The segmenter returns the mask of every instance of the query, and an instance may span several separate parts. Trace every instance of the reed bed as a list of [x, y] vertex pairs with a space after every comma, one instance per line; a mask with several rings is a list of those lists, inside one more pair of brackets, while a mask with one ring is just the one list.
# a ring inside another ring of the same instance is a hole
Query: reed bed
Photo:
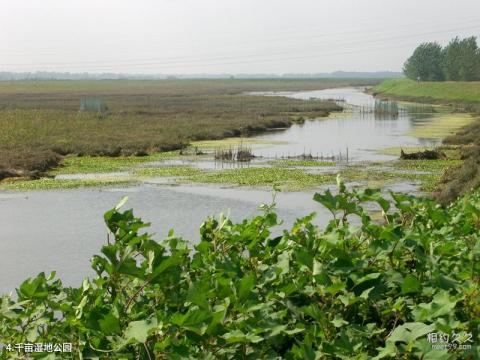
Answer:
[[247, 162], [251, 161], [255, 157], [251, 148], [243, 145], [236, 146], [238, 147], [221, 148], [215, 149], [214, 156], [215, 160], [230, 161]]

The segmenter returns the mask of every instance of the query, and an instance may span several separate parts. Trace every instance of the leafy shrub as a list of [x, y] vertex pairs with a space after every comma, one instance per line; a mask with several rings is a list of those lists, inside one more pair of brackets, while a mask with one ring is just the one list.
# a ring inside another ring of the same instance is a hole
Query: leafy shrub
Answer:
[[[340, 181], [337, 195], [327, 191], [313, 198], [332, 212], [333, 218], [323, 231], [312, 223], [314, 214], [298, 219], [291, 229], [278, 236], [272, 230], [280, 223], [272, 206], [262, 206], [263, 214], [236, 224], [224, 217], [208, 219], [200, 228], [201, 240], [191, 252], [186, 241], [174, 236], [173, 232], [160, 244], [143, 230], [149, 225], [134, 216], [132, 210], [120, 211], [121, 204], [105, 214], [105, 221], [113, 237], [91, 261], [97, 276], [93, 279], [85, 279], [79, 288], [64, 288], [59, 279], [41, 274], [20, 284], [16, 298], [4, 295], [0, 303], [0, 343], [41, 342], [72, 342], [75, 358], [130, 359], [178, 359], [191, 358], [214, 359], [308, 359], [329, 358], [352, 359], [409, 358], [440, 359], [477, 357], [480, 322], [480, 246], [479, 237], [480, 215], [480, 193], [474, 193], [444, 209], [432, 201], [392, 193], [393, 202], [389, 202], [377, 190], [349, 191]], [[474, 343], [471, 350], [448, 352], [432, 349], [427, 340], [427, 332], [472, 332]], [[365, 202], [378, 204], [383, 211], [383, 224], [375, 223], [362, 205]]]

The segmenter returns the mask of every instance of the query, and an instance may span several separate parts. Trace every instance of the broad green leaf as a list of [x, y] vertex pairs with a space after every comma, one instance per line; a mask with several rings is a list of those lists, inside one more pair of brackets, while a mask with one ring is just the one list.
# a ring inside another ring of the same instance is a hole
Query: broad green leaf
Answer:
[[151, 330], [157, 327], [157, 322], [155, 318], [151, 320], [147, 320], [133, 321], [129, 323], [124, 333], [123, 337], [128, 341], [135, 340], [141, 343], [145, 343], [148, 337]]
[[109, 334], [118, 333], [120, 332], [120, 322], [117, 316], [116, 316], [111, 312], [110, 312], [100, 319], [98, 321], [100, 328], [105, 334]]
[[411, 323], [406, 323], [400, 326], [396, 327], [392, 333], [386, 340], [394, 343], [397, 342], [403, 342], [408, 344], [414, 341], [420, 337], [425, 335], [431, 332], [435, 331], [435, 325], [428, 325], [423, 323], [415, 322], [409, 322]]
[[410, 274], [405, 277], [401, 287], [401, 290], [402, 294], [416, 293], [416, 292], [420, 291], [421, 287], [421, 284], [419, 280], [414, 276]]
[[250, 333], [246, 334], [245, 334], [240, 330], [235, 330], [227, 333], [222, 336], [227, 342], [228, 343], [257, 343], [262, 341], [264, 339], [261, 337]]
[[255, 275], [252, 273], [246, 275], [240, 280], [238, 292], [239, 296], [239, 299], [242, 300], [248, 297], [248, 296], [253, 289], [255, 285]]

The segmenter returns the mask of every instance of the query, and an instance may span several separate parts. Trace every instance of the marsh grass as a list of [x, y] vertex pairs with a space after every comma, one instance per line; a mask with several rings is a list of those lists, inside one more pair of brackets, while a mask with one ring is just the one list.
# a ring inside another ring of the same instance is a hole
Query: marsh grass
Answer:
[[283, 167], [323, 167], [334, 166], [337, 164], [336, 163], [332, 161], [310, 160], [307, 160], [281, 159], [277, 159], [279, 160], [275, 160], [269, 161], [269, 164], [274, 166]]
[[190, 176], [202, 173], [200, 169], [188, 166], [160, 166], [162, 167], [148, 168], [138, 168], [134, 171], [135, 175], [142, 177], [179, 177]]
[[104, 187], [120, 185], [132, 185], [136, 183], [136, 180], [131, 178], [94, 179], [64, 179], [42, 178], [41, 179], [12, 181], [0, 183], [0, 190], [16, 190], [21, 191], [44, 190], [74, 189], [88, 187]]
[[456, 160], [449, 159], [445, 160], [405, 160], [397, 161], [393, 163], [393, 167], [397, 169], [409, 170], [420, 171], [443, 172], [448, 168], [452, 166], [457, 166], [462, 164], [464, 162], [461, 160]]
[[169, 152], [156, 153], [146, 156], [123, 156], [117, 157], [95, 156], [68, 156], [61, 162], [61, 166], [49, 172], [52, 175], [75, 174], [102, 173], [117, 172], [130, 170], [135, 167], [145, 163], [171, 159], [179, 156], [178, 151], [171, 151]]
[[384, 185], [404, 181], [419, 183], [422, 191], [429, 193], [435, 190], [441, 182], [443, 176], [450, 168], [458, 166], [464, 162], [460, 160], [402, 160], [398, 161], [386, 162], [376, 168], [372, 163], [368, 166], [360, 165], [350, 166], [344, 169], [340, 172], [341, 176], [347, 181], [352, 182], [365, 182], [367, 186], [371, 186], [372, 182], [380, 183]]

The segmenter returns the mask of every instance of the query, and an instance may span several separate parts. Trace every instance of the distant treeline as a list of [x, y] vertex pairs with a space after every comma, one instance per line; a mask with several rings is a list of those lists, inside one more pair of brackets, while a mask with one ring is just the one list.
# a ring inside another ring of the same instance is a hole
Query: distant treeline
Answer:
[[401, 76], [401, 73], [388, 71], [368, 72], [357, 72], [337, 71], [329, 73], [299, 73], [277, 74], [179, 74], [172, 75], [162, 74], [143, 74], [109, 73], [88, 73], [52, 72], [48, 71], [26, 72], [12, 72], [0, 71], [0, 81], [33, 80], [159, 80], [164, 79], [168, 80], [191, 79], [321, 79], [325, 78], [368, 79], [374, 79], [395, 78]]
[[478, 47], [476, 37], [473, 36], [463, 39], [457, 37], [450, 41], [448, 45], [443, 47], [436, 42], [430, 42], [424, 43], [417, 47], [412, 55], [404, 64], [404, 74], [411, 79], [423, 81], [476, 81], [480, 80], [480, 50]]

